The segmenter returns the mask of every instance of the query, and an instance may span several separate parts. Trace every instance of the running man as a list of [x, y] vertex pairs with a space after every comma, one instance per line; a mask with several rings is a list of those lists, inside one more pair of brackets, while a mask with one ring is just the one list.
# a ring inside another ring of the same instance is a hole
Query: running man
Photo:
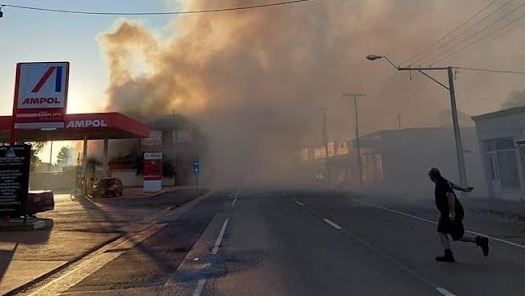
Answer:
[[464, 188], [449, 181], [443, 177], [438, 168], [431, 168], [428, 173], [429, 177], [435, 184], [435, 204], [440, 213], [437, 231], [439, 235], [441, 243], [444, 249], [444, 255], [436, 257], [436, 261], [443, 262], [456, 262], [451, 250], [448, 235], [455, 241], [469, 242], [474, 243], [481, 248], [484, 256], [488, 256], [489, 253], [488, 238], [479, 236], [473, 237], [464, 235], [464, 228], [462, 222], [464, 215], [464, 210], [459, 200], [452, 189], [460, 190], [466, 192], [471, 192], [473, 187]]

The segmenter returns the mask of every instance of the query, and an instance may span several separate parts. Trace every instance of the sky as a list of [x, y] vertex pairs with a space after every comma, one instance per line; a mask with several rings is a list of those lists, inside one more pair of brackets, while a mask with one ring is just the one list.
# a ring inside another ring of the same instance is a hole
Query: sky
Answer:
[[[12, 111], [15, 63], [31, 61], [67, 61], [71, 62], [68, 113], [116, 111], [144, 118], [177, 112], [195, 121], [209, 137], [216, 154], [217, 166], [225, 166], [235, 158], [241, 158], [247, 166], [258, 165], [277, 155], [288, 156], [296, 152], [297, 143], [310, 144], [321, 140], [322, 111], [327, 109], [329, 138], [342, 140], [354, 137], [353, 103], [344, 93], [358, 93], [367, 95], [359, 98], [359, 127], [362, 134], [393, 128], [440, 126], [451, 122], [442, 116], [451, 108], [449, 94], [446, 89], [415, 71], [396, 72], [386, 60], [369, 61], [364, 58], [370, 54], [386, 56], [396, 65], [416, 67], [457, 67], [489, 70], [493, 72], [460, 69], [453, 73], [459, 111], [471, 116], [497, 111], [507, 102], [509, 94], [525, 89], [525, 75], [494, 72], [498, 70], [525, 71], [524, 5], [520, 1], [504, 0], [425, 1], [413, 0], [313, 0], [292, 4], [245, 10], [165, 16], [138, 16], [126, 17], [62, 14], [3, 7], [4, 16], [0, 21], [1, 58], [0, 77], [0, 114], [7, 115]], [[114, 1], [4, 1], [0, 3], [68, 10], [145, 12], [209, 10], [280, 2], [276, 0]], [[431, 76], [445, 84], [449, 83], [445, 71], [428, 71]]]
[[[0, 37], [2, 64], [0, 68], [0, 115], [12, 115], [12, 110], [16, 63], [22, 62], [61, 61], [70, 61], [70, 70], [68, 104], [67, 113], [80, 113], [99, 112], [106, 108], [105, 90], [107, 86], [107, 65], [96, 39], [100, 34], [110, 29], [120, 17], [92, 16], [35, 11], [8, 7], [3, 7], [4, 17], [0, 19]], [[132, 1], [120, 0], [108, 1], [94, 0], [89, 2], [60, 0], [44, 1], [17, 1], [1, 1], [2, 4], [69, 10], [110, 12], [117, 11], [150, 11], [159, 12], [176, 9], [179, 5], [163, 1]], [[161, 31], [171, 17], [156, 16], [139, 20], [145, 25], [155, 29]], [[41, 158], [45, 161], [49, 161], [49, 144], [43, 152]], [[59, 150], [56, 142], [53, 149], [56, 154]], [[65, 145], [74, 145], [74, 143], [61, 143]], [[52, 161], [56, 161], [55, 154]], [[63, 146], [58, 142], [58, 147]]]

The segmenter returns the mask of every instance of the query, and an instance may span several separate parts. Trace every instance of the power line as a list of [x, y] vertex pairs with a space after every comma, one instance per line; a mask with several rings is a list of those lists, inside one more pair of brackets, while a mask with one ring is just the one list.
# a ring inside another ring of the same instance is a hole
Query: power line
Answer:
[[501, 73], [514, 74], [525, 74], [525, 71], [520, 71], [504, 70], [480, 68], [459, 67], [458, 67], [454, 67], [455, 69], [459, 69], [472, 71], [483, 72]]
[[315, 0], [289, 0], [291, 1], [276, 2], [256, 5], [232, 7], [227, 8], [211, 9], [200, 10], [184, 11], [155, 12], [115, 12], [93, 11], [71, 10], [55, 9], [32, 6], [26, 6], [6, 4], [0, 4], [0, 7], [8, 7], [20, 9], [31, 10], [46, 12], [87, 15], [118, 16], [148, 16], [171, 15], [196, 14], [225, 12], [232, 11], [245, 10], [287, 5], [313, 1]]
[[[437, 61], [432, 62], [435, 64], [447, 58], [463, 51], [467, 48], [469, 48], [490, 37], [499, 32], [510, 25], [523, 17], [523, 15], [519, 15], [518, 17], [513, 19], [502, 26], [491, 31], [488, 31], [488, 29], [494, 29], [491, 27], [509, 17], [513, 14], [517, 12], [524, 7], [525, 7], [525, 2], [514, 8], [511, 12], [506, 14], [480, 29], [480, 30], [471, 34], [466, 38], [459, 42], [457, 44], [442, 52], [436, 57]], [[464, 44], [466, 44], [461, 49], [457, 50], [454, 49]], [[488, 34], [484, 36], [483, 35], [484, 32], [488, 32]], [[470, 40], [474, 40], [473, 41], [469, 43]], [[479, 36], [480, 38], [476, 40]]]
[[[500, 5], [497, 9], [486, 15], [479, 20], [473, 23], [468, 27], [449, 39], [448, 41], [441, 44], [436, 48], [435, 52], [429, 53], [418, 59], [423, 59], [427, 58], [431, 60], [436, 60], [435, 56], [439, 57], [449, 52], [459, 45], [463, 43], [467, 40], [478, 34], [485, 29], [495, 24], [497, 21], [484, 26], [482, 29], [478, 29], [485, 21], [489, 21], [493, 17], [498, 17], [501, 19], [516, 11], [514, 10], [509, 13], [505, 12], [502, 17], [498, 16], [500, 12], [505, 10], [510, 4], [517, 0], [510, 0]], [[468, 37], [465, 39], [464, 37]]]
[[491, 6], [497, 2], [498, 2], [498, 0], [494, 0], [488, 4], [483, 8], [470, 17], [451, 31], [447, 33], [437, 40], [409, 59], [405, 62], [401, 63], [404, 64], [413, 60], [417, 61], [421, 55], [429, 50], [448, 37], [453, 34], [467, 24], [472, 20], [489, 8]]
[[478, 47], [487, 42], [492, 41], [496, 39], [502, 35], [489, 39], [489, 38], [494, 36], [497, 33], [507, 28], [511, 25], [522, 19], [525, 15], [525, 14], [522, 14], [506, 23], [499, 28], [480, 38], [461, 48], [450, 53], [436, 61], [435, 63], [438, 63], [453, 56], [465, 53], [474, 49]]

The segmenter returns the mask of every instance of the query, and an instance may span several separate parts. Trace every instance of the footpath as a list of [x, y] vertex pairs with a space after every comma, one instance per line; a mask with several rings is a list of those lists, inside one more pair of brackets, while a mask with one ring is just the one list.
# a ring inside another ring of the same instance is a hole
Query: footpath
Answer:
[[[486, 213], [495, 214], [522, 221], [525, 221], [525, 200], [510, 200], [496, 199], [485, 196], [480, 196], [473, 194], [469, 194], [466, 196], [460, 196], [461, 192], [455, 191], [466, 211], [467, 210], [472, 210]], [[360, 195], [365, 198], [383, 200], [393, 200], [409, 202], [415, 201], [417, 202], [434, 203], [433, 192], [428, 192], [424, 194], [420, 193], [402, 193], [398, 192], [394, 193], [389, 193], [379, 190], [369, 190], [362, 192], [353, 192], [354, 195]]]
[[525, 201], [505, 200], [494, 199], [486, 197], [468, 197], [460, 199], [465, 208], [478, 210], [478, 211], [490, 213], [497, 214], [522, 221], [525, 221]]
[[[54, 211], [37, 214], [37, 218], [32, 219], [24, 226], [21, 220], [12, 219], [10, 222], [0, 221], [0, 295], [16, 295], [23, 287], [75, 262], [103, 246], [119, 238], [123, 235], [117, 231], [86, 231], [81, 229], [79, 224], [84, 224], [84, 222], [65, 222], [75, 216], [76, 221], [84, 219], [78, 217], [78, 208], [76, 213], [67, 208], [59, 214], [56, 206]], [[134, 199], [163, 198], [163, 194], [169, 194], [169, 201], [172, 208], [177, 207], [205, 193], [205, 189], [196, 189], [172, 187], [156, 193], [145, 193], [139, 188], [125, 188], [124, 195], [118, 199]], [[98, 224], [93, 223], [91, 227], [95, 229], [104, 216], [103, 210], [97, 203], [86, 197], [76, 197], [80, 209], [87, 218], [85, 223], [89, 225], [91, 219]], [[69, 224], [61, 225], [62, 221]], [[54, 220], [55, 215], [60, 218]], [[69, 227], [76, 228], [70, 230]]]

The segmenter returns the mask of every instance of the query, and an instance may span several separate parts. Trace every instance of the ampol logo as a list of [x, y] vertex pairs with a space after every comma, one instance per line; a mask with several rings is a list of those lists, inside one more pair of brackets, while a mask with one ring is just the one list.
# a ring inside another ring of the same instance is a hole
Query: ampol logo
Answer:
[[[47, 69], [37, 82], [31, 89], [31, 93], [37, 93], [41, 92], [42, 88], [51, 78], [53, 73], [55, 73], [54, 78], [55, 85], [54, 90], [55, 93], [61, 93], [63, 85], [62, 86], [63, 78], [62, 80], [63, 72], [63, 66], [49, 66]], [[46, 96], [42, 97], [25, 97], [22, 102], [22, 106], [23, 105], [61, 104], [63, 102], [57, 97], [53, 97]]]
[[62, 90], [62, 81], [63, 67], [55, 66], [50, 66], [52, 67], [48, 67], [47, 71], [44, 73], [40, 79], [32, 89], [31, 92], [34, 93], [38, 93], [49, 79], [53, 73], [54, 72], [56, 72], [55, 77], [55, 92], [61, 92]]
[[104, 119], [95, 119], [93, 120], [75, 120], [68, 122], [66, 128], [79, 128], [98, 127], [104, 127], [108, 126]]

